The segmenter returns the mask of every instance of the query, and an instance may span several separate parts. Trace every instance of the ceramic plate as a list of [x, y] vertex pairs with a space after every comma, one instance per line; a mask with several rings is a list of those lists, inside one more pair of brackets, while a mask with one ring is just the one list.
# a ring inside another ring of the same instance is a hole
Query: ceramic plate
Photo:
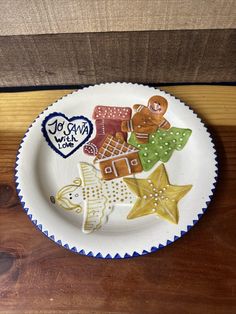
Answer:
[[[16, 166], [16, 184], [20, 200], [29, 218], [49, 238], [68, 249], [86, 255], [105, 258], [120, 258], [138, 256], [153, 252], [173, 242], [187, 232], [199, 219], [206, 209], [214, 191], [217, 173], [216, 153], [209, 133], [203, 123], [189, 107], [179, 100], [161, 90], [137, 84], [113, 83], [93, 86], [76, 91], [58, 100], [38, 116], [26, 133], [18, 151]], [[168, 176], [169, 182], [159, 181], [161, 170], [163, 175]], [[177, 190], [171, 193], [167, 191], [174, 186]]]

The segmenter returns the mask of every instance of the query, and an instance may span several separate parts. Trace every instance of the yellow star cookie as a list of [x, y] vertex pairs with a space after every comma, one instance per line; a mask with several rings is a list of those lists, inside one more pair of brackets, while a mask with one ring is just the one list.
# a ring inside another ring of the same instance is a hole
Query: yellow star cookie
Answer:
[[179, 218], [178, 208], [177, 206], [178, 202], [192, 187], [192, 185], [176, 186], [169, 183], [168, 177], [163, 163], [160, 166], [156, 168], [154, 172], [146, 179], [125, 178], [123, 179], [129, 188], [138, 198], [135, 203], [127, 218], [132, 219], [146, 215], [152, 214], [156, 214], [160, 217], [165, 219], [177, 225]]

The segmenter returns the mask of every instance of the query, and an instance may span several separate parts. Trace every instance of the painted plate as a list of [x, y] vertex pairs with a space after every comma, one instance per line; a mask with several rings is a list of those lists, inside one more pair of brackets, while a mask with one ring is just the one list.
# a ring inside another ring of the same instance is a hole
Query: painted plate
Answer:
[[205, 126], [193, 111], [181, 101], [161, 90], [137, 84], [113, 83], [92, 86], [72, 93], [58, 100], [38, 116], [26, 133], [19, 148], [16, 164], [16, 182], [19, 198], [29, 218], [49, 238], [66, 248], [84, 255], [105, 258], [121, 258], [138, 256], [153, 252], [175, 241], [188, 231], [199, 219], [207, 208], [215, 188], [217, 172], [216, 152], [210, 135]]

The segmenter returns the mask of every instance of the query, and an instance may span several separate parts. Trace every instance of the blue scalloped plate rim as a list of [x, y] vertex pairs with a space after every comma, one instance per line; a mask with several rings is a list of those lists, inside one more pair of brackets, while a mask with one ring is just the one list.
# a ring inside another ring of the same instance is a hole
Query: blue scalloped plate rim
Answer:
[[[46, 111], [60, 100], [64, 98], [73, 93], [85, 88], [88, 88], [93, 86], [111, 84], [109, 83], [103, 83], [101, 84], [96, 84], [81, 88], [63, 96], [53, 103], [49, 105], [46, 109], [39, 114], [29, 127], [23, 137], [18, 149], [16, 157], [15, 168], [15, 179], [16, 189], [19, 199], [24, 210], [28, 217], [35, 226], [48, 238], [57, 244], [75, 253], [86, 256], [105, 259], [122, 259], [143, 256], [147, 254], [156, 252], [161, 249], [173, 243], [177, 240], [184, 236], [200, 219], [206, 211], [213, 197], [216, 187], [218, 180], [218, 157], [216, 151], [215, 145], [211, 134], [205, 124], [196, 112], [192, 108], [172, 94], [165, 91], [160, 88], [155, 87], [153, 88], [158, 89], [167, 94], [177, 99], [194, 113], [204, 126], [208, 134], [213, 145], [215, 165], [216, 168], [215, 173], [214, 182], [212, 183], [213, 187], [211, 190], [212, 193], [208, 196], [210, 201], [206, 201], [205, 206], [202, 210], [202, 213], [198, 213], [198, 219], [193, 220], [191, 225], [187, 225], [186, 230], [180, 230], [180, 236], [175, 235], [173, 240], [167, 240], [165, 245], [163, 244], [158, 244], [158, 246], [152, 246], [149, 251], [143, 250], [141, 254], [135, 251], [131, 254], [126, 253], [122, 257], [118, 252], [113, 256], [109, 253], [104, 256], [100, 253], [94, 254], [91, 250], [86, 254], [84, 249], [79, 249], [74, 246], [70, 247], [66, 242], [64, 245], [60, 239], [57, 240], [54, 235], [50, 235], [39, 222], [35, 219], [33, 217], [29, 212], [29, 208], [27, 208], [23, 199], [23, 195], [21, 195], [21, 189], [19, 188], [17, 167], [20, 153], [20, 149], [26, 138], [28, 133], [37, 119]], [[144, 86], [143, 84], [136, 84], [124, 82], [119, 82], [119, 84], [131, 84], [135, 85]]]

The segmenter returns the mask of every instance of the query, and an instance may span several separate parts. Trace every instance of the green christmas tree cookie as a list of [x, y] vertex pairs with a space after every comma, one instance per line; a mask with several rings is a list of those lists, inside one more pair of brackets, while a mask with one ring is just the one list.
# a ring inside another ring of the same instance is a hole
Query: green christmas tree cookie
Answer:
[[144, 171], [150, 170], [158, 161], [167, 162], [170, 158], [174, 150], [182, 150], [189, 138], [192, 132], [190, 129], [185, 129], [173, 127], [168, 130], [163, 130], [159, 129], [156, 133], [149, 135], [149, 142], [145, 144], [141, 144], [138, 142], [134, 133], [132, 133], [128, 141], [128, 143], [136, 147], [140, 150], [139, 155]]

